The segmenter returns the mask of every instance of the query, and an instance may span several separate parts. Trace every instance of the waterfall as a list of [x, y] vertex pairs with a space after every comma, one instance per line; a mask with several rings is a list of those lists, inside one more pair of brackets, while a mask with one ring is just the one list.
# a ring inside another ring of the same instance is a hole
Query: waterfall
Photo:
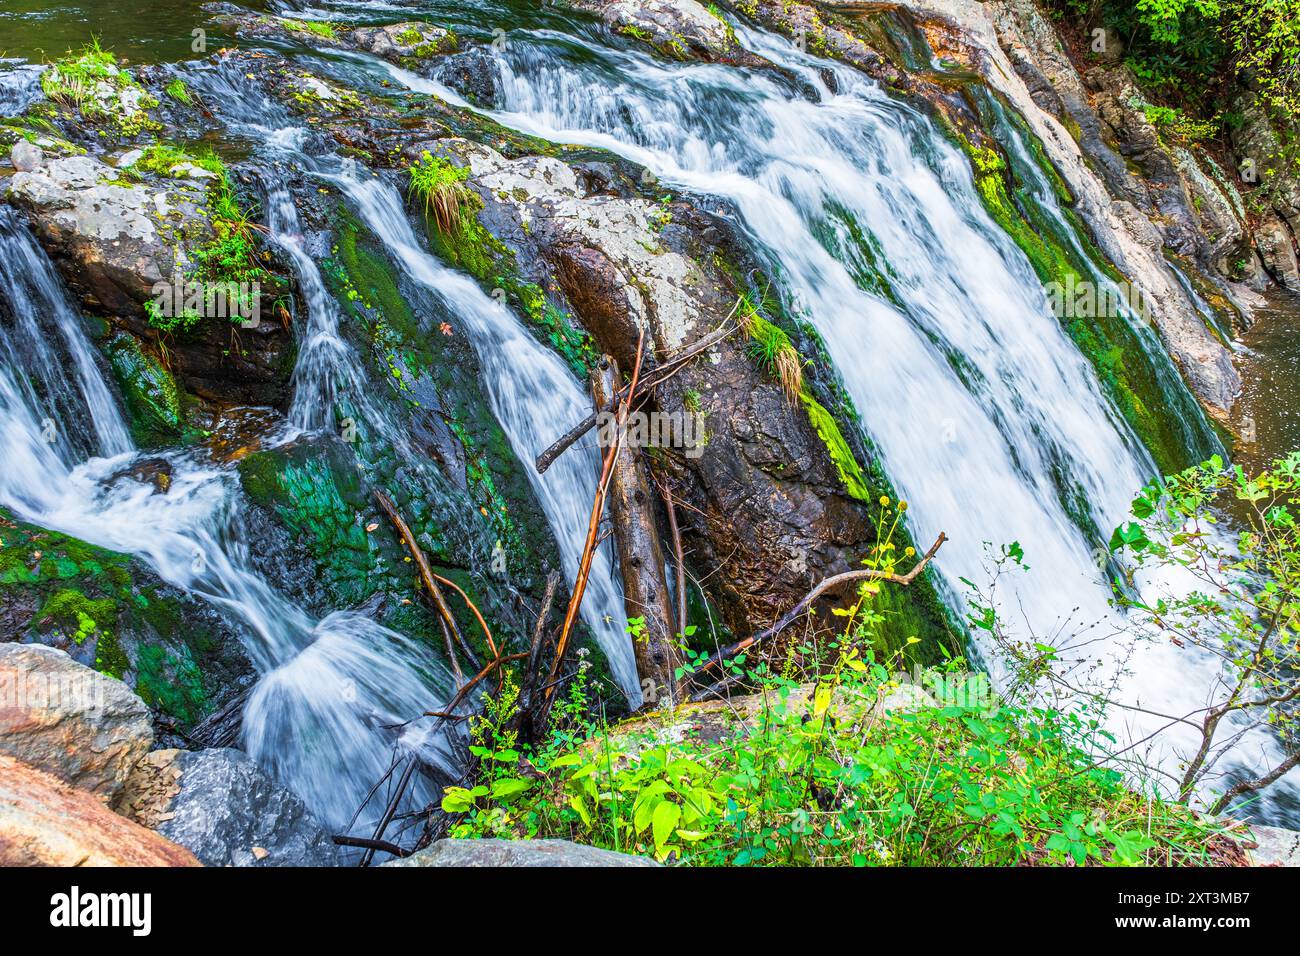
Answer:
[[[591, 399], [579, 387], [558, 355], [538, 342], [503, 304], [493, 301], [470, 278], [446, 268], [421, 248], [409, 222], [400, 196], [392, 186], [377, 177], [336, 179], [368, 225], [415, 281], [443, 299], [464, 324], [477, 350], [492, 410], [505, 431], [557, 538], [566, 577], [571, 584], [576, 579], [600, 461], [591, 435], [560, 457], [544, 475], [538, 476], [532, 462], [570, 426], [591, 412]], [[622, 594], [608, 544], [595, 553], [581, 609], [583, 620], [590, 626], [631, 706], [639, 706], [641, 698]]]
[[[494, 414], [521, 463], [556, 540], [567, 581], [572, 585], [576, 578], [600, 465], [594, 438], [578, 443], [541, 476], [535, 474], [534, 459], [569, 427], [591, 412], [591, 400], [556, 354], [533, 337], [507, 308], [491, 299], [471, 279], [442, 265], [426, 252], [413, 231], [399, 192], [385, 181], [339, 159], [322, 148], [306, 151], [309, 134], [280, 108], [219, 67], [191, 71], [190, 83], [223, 104], [223, 115], [263, 142], [272, 158], [291, 161], [341, 190], [409, 278], [440, 300], [463, 322], [479, 360], [483, 386]], [[268, 216], [273, 239], [290, 255], [310, 313], [295, 375], [294, 419], [299, 428], [320, 427], [322, 405], [335, 399], [362, 403], [366, 391], [355, 353], [339, 338], [337, 306], [324, 289], [316, 262], [301, 248], [296, 215], [286, 191], [273, 185], [268, 189]], [[621, 585], [610, 546], [604, 545], [595, 553], [581, 610], [608, 661], [613, 676], [633, 708], [641, 701]], [[383, 437], [399, 444], [406, 439], [390, 426]], [[375, 411], [360, 416], [379, 423], [384, 416]]]
[[[23, 519], [144, 560], [168, 583], [215, 604], [236, 624], [248, 655], [260, 675], [244, 713], [243, 744], [250, 755], [303, 797], [325, 825], [342, 829], [389, 766], [393, 751], [418, 754], [426, 764], [452, 772], [456, 759], [447, 741], [430, 731], [434, 720], [418, 716], [448, 697], [451, 679], [445, 668], [414, 642], [353, 613], [337, 612], [317, 621], [251, 570], [241, 531], [241, 501], [234, 472], [183, 452], [168, 453], [173, 479], [166, 495], [124, 474], [134, 454], [120, 413], [53, 266], [12, 209], [0, 206], [0, 434], [6, 442], [6, 463], [0, 474], [0, 504]], [[437, 787], [420, 777], [407, 802], [419, 807], [436, 800]], [[381, 809], [372, 807], [359, 820], [372, 824]]]
[[[495, 55], [500, 79], [498, 108], [484, 113], [507, 126], [548, 140], [608, 149], [648, 168], [664, 192], [682, 190], [729, 200], [738, 226], [778, 280], [788, 309], [814, 326], [863, 419], [866, 438], [909, 508], [912, 533], [923, 547], [942, 530], [950, 537], [935, 568], [948, 604], [961, 613], [968, 609], [966, 577], [986, 585], [987, 544], [1022, 543], [1031, 572], [999, 579], [1000, 596], [1011, 630], [1043, 640], [1083, 632], [1125, 701], [1144, 710], [1179, 716], [1201, 708], [1221, 674], [1215, 658], [1168, 646], [1126, 641], [1126, 621], [1113, 607], [1106, 568], [1109, 530], [1125, 519], [1132, 495], [1157, 472], [1151, 456], [1103, 394], [1094, 372], [1048, 308], [1043, 286], [1020, 248], [991, 220], [978, 196], [967, 157], [939, 134], [929, 119], [852, 68], [801, 52], [784, 39], [736, 25], [741, 44], [777, 65], [785, 74], [692, 63], [665, 63], [640, 50], [581, 46], [552, 31], [515, 32]], [[1134, 328], [1139, 342], [1165, 366], [1158, 372], [1172, 408], [1200, 414], [1150, 328]], [[1171, 766], [1194, 745], [1194, 734], [1178, 726], [1137, 750], [1150, 766]], [[445, 85], [383, 62], [372, 66], [417, 92], [432, 93], [464, 108], [470, 105]], [[1114, 708], [1110, 728], [1122, 740], [1140, 742], [1165, 720]], [[1264, 731], [1239, 740], [1232, 756], [1244, 768], [1277, 751], [1277, 741]], [[1042, 203], [1083, 251], [1047, 188]], [[1187, 422], [1183, 432], [1194, 453], [1213, 445]], [[996, 681], [1001, 672], [995, 656], [984, 655]]]

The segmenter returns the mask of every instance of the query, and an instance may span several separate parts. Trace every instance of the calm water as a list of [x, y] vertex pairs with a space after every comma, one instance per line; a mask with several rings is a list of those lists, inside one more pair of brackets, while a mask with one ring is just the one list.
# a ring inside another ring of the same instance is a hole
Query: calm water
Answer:
[[[4, 0], [0, 14], [0, 56], [20, 58], [37, 62], [55, 59], [98, 38], [102, 46], [133, 63], [158, 63], [192, 58], [193, 29], [205, 28], [210, 51], [226, 44], [230, 39], [211, 29], [210, 16], [199, 9], [208, 0]], [[265, 9], [263, 0], [245, 0], [241, 5], [254, 9]]]
[[1265, 467], [1273, 460], [1300, 449], [1300, 333], [1300, 302], [1279, 298], [1271, 302], [1271, 307], [1258, 313], [1255, 324], [1242, 341], [1248, 352], [1240, 357], [1238, 363], [1243, 379], [1243, 392], [1238, 410], [1242, 437], [1235, 449], [1235, 459], [1249, 471]]

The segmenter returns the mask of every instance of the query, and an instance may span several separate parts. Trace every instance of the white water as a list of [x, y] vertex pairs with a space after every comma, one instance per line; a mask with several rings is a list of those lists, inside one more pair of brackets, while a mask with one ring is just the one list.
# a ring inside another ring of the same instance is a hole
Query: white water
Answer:
[[[1146, 710], [1179, 717], [1205, 706], [1220, 676], [1216, 660], [1164, 644], [1134, 643], [1110, 603], [1105, 561], [1106, 534], [1126, 517], [1130, 498], [1157, 470], [1149, 455], [1102, 394], [1091, 368], [1045, 306], [1044, 290], [1022, 253], [988, 216], [977, 197], [967, 159], [933, 130], [931, 124], [852, 69], [800, 53], [785, 40], [737, 27], [742, 43], [797, 76], [810, 96], [798, 96], [773, 76], [708, 65], [664, 64], [638, 51], [584, 50], [578, 55], [558, 33], [515, 34], [498, 57], [502, 107], [488, 114], [504, 124], [549, 140], [608, 148], [650, 169], [666, 191], [682, 188], [731, 200], [741, 228], [780, 274], [789, 304], [817, 327], [888, 474], [910, 506], [911, 529], [922, 547], [943, 530], [950, 538], [935, 565], [953, 608], [968, 607], [962, 575], [985, 583], [986, 543], [1022, 542], [1032, 571], [1001, 578], [1000, 603], [1012, 631], [1060, 641], [1082, 631], [1075, 656], [1101, 660], [1100, 684], [1119, 679], [1121, 699]], [[1176, 727], [1127, 754], [1152, 766], [1172, 768], [1197, 740], [1188, 727]], [[1137, 743], [1168, 722], [1158, 717], [1113, 708], [1108, 719], [1119, 740]], [[1279, 752], [1273, 736], [1257, 731], [1238, 741], [1226, 765], [1264, 766]], [[464, 100], [441, 84], [388, 65], [379, 67], [400, 82], [464, 106]], [[898, 302], [863, 289], [876, 267], [885, 274]], [[869, 235], [870, 253], [853, 239], [848, 222]]]
[[[582, 441], [539, 477], [532, 463], [564, 430], [590, 413], [591, 401], [556, 354], [536, 340], [507, 308], [488, 297], [471, 279], [445, 267], [423, 249], [409, 222], [401, 196], [394, 187], [364, 170], [329, 157], [318, 158], [307, 153], [308, 134], [283, 110], [222, 68], [193, 72], [190, 82], [223, 105], [223, 117], [266, 144], [272, 157], [301, 166], [340, 189], [409, 277], [444, 302], [463, 323], [479, 360], [483, 385], [494, 414], [522, 465], [554, 535], [568, 583], [575, 581], [600, 464], [593, 440]], [[285, 189], [269, 182], [267, 205], [271, 237], [290, 255], [309, 311], [295, 375], [296, 394], [291, 412], [293, 423], [304, 431], [329, 425], [329, 411], [339, 399], [366, 409], [357, 420], [377, 424], [388, 441], [404, 445], [405, 437], [370, 406], [357, 356], [340, 335], [338, 306], [326, 291], [316, 263], [303, 246], [296, 211]], [[620, 582], [608, 545], [596, 553], [581, 608], [582, 617], [597, 638], [614, 677], [632, 708], [641, 702]]]
[[[305, 799], [326, 826], [342, 829], [390, 764], [394, 750], [417, 754], [429, 767], [453, 768], [451, 751], [424, 719], [401, 726], [446, 699], [451, 679], [444, 668], [415, 643], [360, 616], [340, 611], [317, 622], [252, 571], [240, 529], [240, 501], [233, 472], [182, 454], [169, 454], [174, 479], [165, 495], [148, 484], [120, 475], [134, 456], [120, 413], [94, 362], [91, 347], [51, 265], [13, 211], [0, 206], [0, 306], [0, 436], [6, 444], [5, 467], [0, 472], [0, 504], [27, 520], [145, 560], [165, 581], [222, 607], [239, 631], [249, 657], [261, 676], [245, 708], [242, 742], [249, 754]], [[418, 807], [435, 800], [434, 788], [419, 776], [408, 800]], [[373, 805], [361, 818], [363, 829], [381, 810]], [[65, 357], [72, 358], [70, 382]]]
[[[583, 393], [560, 358], [533, 338], [509, 309], [487, 296], [473, 280], [442, 265], [420, 246], [395, 187], [376, 177], [361, 179], [340, 177], [333, 180], [356, 206], [368, 227], [381, 239], [411, 278], [444, 300], [468, 331], [478, 355], [484, 383], [494, 414], [506, 433], [557, 538], [566, 577], [571, 584], [576, 578], [600, 462], [591, 436], [561, 456], [544, 475], [538, 476], [532, 462], [563, 432], [590, 413], [591, 399]], [[635, 709], [641, 702], [621, 588], [608, 545], [596, 551], [581, 608], [582, 617], [598, 638], [616, 680]]]

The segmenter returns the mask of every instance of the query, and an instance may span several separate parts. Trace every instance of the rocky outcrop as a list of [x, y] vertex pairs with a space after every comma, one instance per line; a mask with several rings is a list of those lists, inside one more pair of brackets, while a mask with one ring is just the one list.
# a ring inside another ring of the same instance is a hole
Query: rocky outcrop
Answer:
[[655, 867], [661, 866], [650, 858], [619, 853], [560, 840], [444, 839], [407, 857], [386, 862], [382, 866], [399, 867]]
[[70, 787], [56, 777], [7, 756], [0, 755], [0, 866], [152, 866], [196, 866], [200, 864], [188, 850], [106, 808], [94, 795]]
[[177, 181], [164, 190], [122, 180], [120, 171], [88, 155], [57, 159], [16, 174], [8, 183], [7, 197], [30, 214], [43, 243], [55, 259], [70, 263], [75, 286], [92, 300], [97, 310], [112, 314], [132, 314], [153, 297], [152, 286], [191, 265], [185, 255], [186, 241], [209, 231], [200, 209], [207, 197], [204, 184], [188, 180]]
[[684, 369], [658, 395], [656, 411], [672, 416], [701, 416], [703, 453], [679, 445], [659, 449], [652, 457], [660, 478], [686, 506], [678, 510], [693, 562], [714, 572], [715, 597], [736, 633], [749, 633], [795, 602], [814, 581], [849, 568], [870, 545], [871, 528], [861, 489], [846, 484], [823, 433], [834, 421], [811, 422], [807, 408], [751, 357], [748, 337], [737, 321], [738, 299], [747, 290], [726, 267], [734, 254], [725, 224], [685, 203], [658, 204], [629, 190], [612, 167], [567, 163], [551, 156], [526, 156], [511, 161], [490, 147], [456, 138], [410, 146], [411, 155], [426, 148], [470, 169], [466, 183], [481, 201], [480, 223], [511, 249], [521, 273], [565, 302], [596, 343], [624, 369], [631, 369], [641, 329], [647, 334], [646, 372], [727, 323], [737, 330]]
[[[210, 173], [192, 164], [178, 163], [164, 178], [115, 167], [88, 155], [50, 159], [16, 174], [7, 182], [6, 199], [26, 211], [41, 241], [72, 288], [92, 311], [112, 318], [140, 340], [150, 340], [157, 335], [145, 312], [145, 304], [157, 298], [156, 285], [192, 274], [195, 250], [216, 238], [208, 214]], [[214, 401], [275, 404], [282, 400], [290, 372], [291, 337], [281, 322], [266, 321], [238, 330], [226, 319], [208, 319], [175, 338], [170, 347], [176, 375], [190, 392]], [[22, 155], [20, 161], [30, 166], [34, 157]]]
[[764, 61], [740, 48], [729, 25], [696, 0], [561, 0], [564, 5], [599, 17], [611, 31], [648, 44], [662, 54], [677, 59], [701, 59], [707, 61], [760, 66]]
[[375, 26], [352, 26], [325, 21], [300, 20], [281, 16], [258, 16], [231, 4], [211, 4], [205, 8], [219, 25], [243, 39], [268, 39], [292, 40], [319, 47], [352, 50], [369, 53], [409, 69], [418, 70], [428, 67], [428, 61], [456, 51], [460, 43], [454, 31], [421, 21], [407, 21]]
[[328, 866], [338, 864], [337, 852], [329, 834], [320, 826], [299, 797], [278, 784], [239, 750], [210, 749], [199, 751], [154, 751], [137, 769], [123, 800], [125, 812], [191, 852], [207, 866]]
[[0, 752], [45, 772], [82, 791], [110, 803], [118, 799], [134, 766], [152, 746], [154, 735], [147, 706], [122, 683], [78, 664], [61, 651], [38, 645], [0, 644]]

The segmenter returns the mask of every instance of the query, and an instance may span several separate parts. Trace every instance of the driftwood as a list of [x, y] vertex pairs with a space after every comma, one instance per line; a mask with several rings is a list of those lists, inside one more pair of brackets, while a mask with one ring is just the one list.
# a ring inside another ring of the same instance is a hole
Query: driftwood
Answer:
[[615, 460], [621, 444], [632, 400], [637, 390], [644, 351], [645, 332], [642, 328], [638, 342], [637, 355], [631, 380], [617, 411], [617, 440], [606, 450], [592, 505], [587, 535], [574, 586], [557, 643], [555, 655], [548, 678], [545, 696], [549, 702], [554, 690], [556, 677], [563, 664], [570, 634], [576, 621], [596, 549], [599, 543], [599, 528]]
[[600, 415], [615, 411], [623, 401], [643, 399], [651, 393], [656, 387], [669, 379], [689, 361], [724, 339], [735, 330], [735, 326], [728, 324], [688, 347], [678, 355], [661, 364], [644, 382], [624, 386], [606, 402], [597, 404], [596, 409], [588, 416], [571, 428], [538, 456], [535, 463], [537, 474], [544, 473], [560, 455], [596, 426]]
[[827, 578], [814, 587], [809, 593], [770, 627], [720, 650], [699, 665], [695, 671], [696, 677], [744, 650], [772, 637], [785, 629], [803, 614], [822, 595], [846, 584], [864, 580], [879, 580], [906, 586], [911, 584], [927, 567], [947, 538], [946, 534], [941, 532], [931, 547], [906, 574], [900, 575], [873, 569], [865, 569], [846, 572]]
[[[673, 642], [674, 618], [664, 571], [664, 556], [655, 516], [651, 485], [636, 450], [627, 445], [622, 434], [601, 435], [602, 441], [617, 448], [610, 474], [607, 500], [624, 588], [625, 604], [629, 617], [642, 617], [645, 623], [640, 636], [632, 641], [639, 679], [644, 687], [648, 686], [645, 704], [656, 705], [666, 693], [669, 706], [677, 700], [675, 673], [678, 662]], [[606, 355], [592, 377], [592, 388], [596, 406], [600, 407], [614, 400], [618, 378], [617, 363]]]

